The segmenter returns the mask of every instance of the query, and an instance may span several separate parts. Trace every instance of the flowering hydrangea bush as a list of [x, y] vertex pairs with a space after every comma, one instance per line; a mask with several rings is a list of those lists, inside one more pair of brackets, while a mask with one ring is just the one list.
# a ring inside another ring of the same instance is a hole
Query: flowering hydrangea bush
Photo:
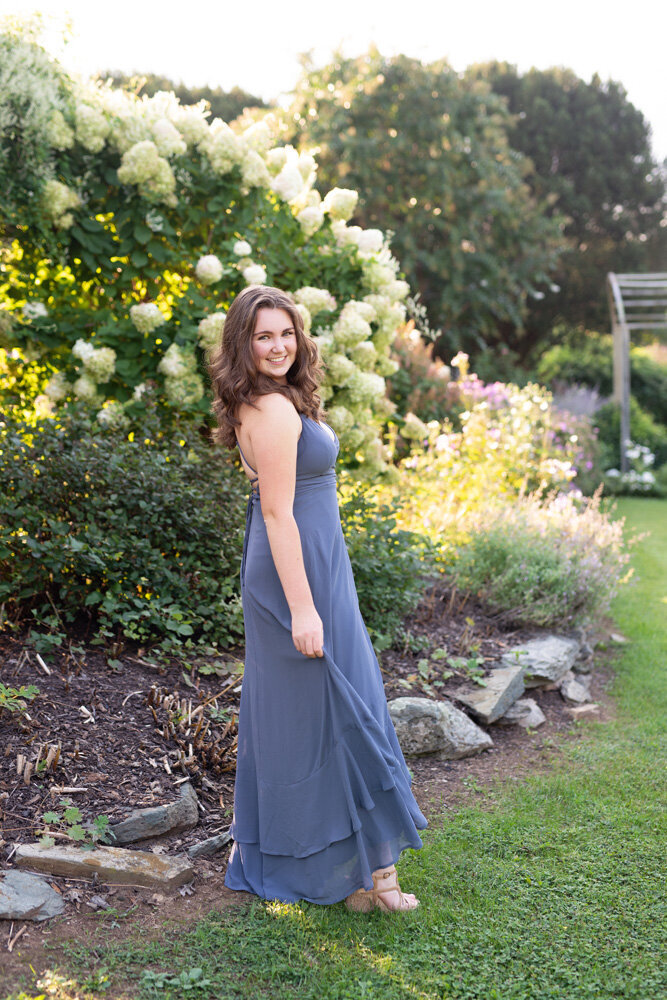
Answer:
[[[12, 234], [0, 283], [0, 307], [12, 318], [3, 335], [10, 348], [39, 359], [45, 373], [40, 392], [45, 410], [74, 402], [94, 408], [103, 427], [126, 429], [138, 424], [147, 406], [161, 409], [163, 420], [208, 419], [211, 410], [205, 362], [221, 335], [228, 306], [247, 284], [272, 284], [292, 294], [308, 331], [319, 346], [325, 369], [323, 396], [342, 445], [342, 461], [370, 475], [385, 468], [388, 456], [381, 439], [383, 421], [390, 412], [384, 379], [397, 369], [388, 351], [404, 318], [407, 289], [382, 231], [348, 225], [357, 204], [357, 192], [336, 187], [322, 198], [313, 186], [318, 166], [312, 153], [277, 144], [278, 124], [269, 116], [253, 123], [209, 121], [204, 104], [184, 108], [171, 92], [144, 99], [108, 85], [79, 83], [51, 64], [60, 88], [39, 89], [24, 75], [7, 84], [19, 88], [27, 115], [16, 126], [40, 162], [40, 171], [30, 173], [30, 148], [25, 151], [21, 191], [35, 189], [20, 205], [21, 227]], [[35, 51], [35, 43], [13, 38], [6, 45]], [[29, 115], [39, 105], [39, 129]]]

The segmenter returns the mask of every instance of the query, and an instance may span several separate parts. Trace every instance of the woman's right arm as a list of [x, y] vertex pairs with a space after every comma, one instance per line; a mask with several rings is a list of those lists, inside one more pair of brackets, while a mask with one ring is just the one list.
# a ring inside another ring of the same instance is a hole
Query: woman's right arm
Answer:
[[257, 398], [256, 408], [244, 407], [242, 422], [250, 441], [260, 488], [262, 513], [275, 566], [291, 613], [293, 642], [298, 651], [309, 657], [323, 656], [323, 625], [315, 607], [304, 564], [300, 534], [293, 512], [296, 471], [297, 444], [301, 429], [300, 417], [291, 402], [278, 393], [271, 393]]

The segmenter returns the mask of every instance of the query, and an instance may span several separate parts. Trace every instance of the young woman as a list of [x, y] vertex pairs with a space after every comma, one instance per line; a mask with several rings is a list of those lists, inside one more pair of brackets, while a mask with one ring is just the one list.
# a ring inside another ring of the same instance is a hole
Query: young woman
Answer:
[[267, 286], [249, 286], [233, 301], [226, 318], [222, 342], [211, 363], [219, 439], [230, 448], [237, 445], [251, 485], [241, 572], [241, 584], [246, 640], [246, 660], [241, 699], [231, 856], [225, 880], [228, 887], [271, 899], [329, 904], [345, 899], [350, 909], [408, 910], [419, 905], [414, 896], [400, 891], [394, 865], [403, 849], [422, 847], [417, 830], [427, 826], [410, 789], [410, 778], [388, 712], [378, 663], [361, 616], [338, 511], [335, 465], [339, 447], [335, 432], [323, 422], [317, 390], [320, 372], [316, 346], [304, 333], [302, 318], [287, 294]]

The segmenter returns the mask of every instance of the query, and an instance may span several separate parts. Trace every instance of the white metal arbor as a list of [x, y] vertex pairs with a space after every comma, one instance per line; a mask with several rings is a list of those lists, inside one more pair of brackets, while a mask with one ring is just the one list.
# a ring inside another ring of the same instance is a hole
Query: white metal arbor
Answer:
[[630, 330], [656, 330], [667, 331], [667, 273], [635, 274], [618, 274], [611, 272], [607, 275], [607, 289], [612, 326], [613, 342], [613, 400], [621, 405], [620, 452], [620, 472], [628, 472], [627, 445], [630, 435]]

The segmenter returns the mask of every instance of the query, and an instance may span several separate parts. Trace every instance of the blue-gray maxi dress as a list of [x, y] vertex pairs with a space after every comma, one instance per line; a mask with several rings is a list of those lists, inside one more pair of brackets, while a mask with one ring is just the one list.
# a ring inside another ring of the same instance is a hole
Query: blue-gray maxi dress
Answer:
[[339, 901], [360, 887], [372, 888], [372, 871], [395, 863], [403, 849], [423, 846], [417, 830], [427, 825], [410, 789], [410, 778], [388, 711], [379, 666], [360, 611], [338, 509], [335, 466], [339, 445], [332, 429], [302, 415], [302, 432], [298, 442], [294, 514], [300, 533], [306, 574], [324, 630], [324, 658], [309, 658], [299, 653], [292, 642], [290, 613], [272, 557], [255, 479], [249, 500], [241, 578], [247, 653], [240, 705], [237, 766], [232, 833], [234, 842], [225, 880], [228, 887], [287, 902], [306, 900], [324, 905]]

